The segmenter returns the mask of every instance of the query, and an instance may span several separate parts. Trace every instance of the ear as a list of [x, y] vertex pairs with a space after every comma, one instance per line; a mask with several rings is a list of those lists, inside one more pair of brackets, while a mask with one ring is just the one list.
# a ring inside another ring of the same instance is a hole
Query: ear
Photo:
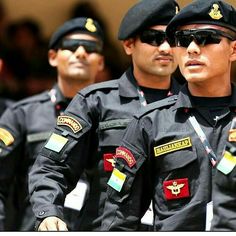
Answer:
[[236, 40], [232, 42], [231, 47], [232, 49], [230, 57], [230, 61], [236, 61]]
[[48, 58], [49, 64], [53, 67], [57, 67], [58, 63], [57, 62], [57, 51], [56, 51], [52, 49], [50, 49], [48, 53]]
[[99, 63], [98, 61], [99, 67], [99, 71], [103, 71], [105, 67], [104, 56], [100, 56]]
[[123, 43], [123, 47], [127, 55], [131, 55], [132, 54], [135, 41], [135, 39], [133, 38], [129, 38], [131, 39], [124, 40]]

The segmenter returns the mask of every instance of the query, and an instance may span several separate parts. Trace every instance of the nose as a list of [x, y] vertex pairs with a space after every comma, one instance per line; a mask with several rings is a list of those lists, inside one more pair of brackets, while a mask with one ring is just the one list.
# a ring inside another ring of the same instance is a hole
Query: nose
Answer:
[[193, 40], [192, 41], [187, 48], [187, 52], [190, 54], [199, 54], [200, 52], [200, 48], [198, 44]]
[[159, 51], [162, 52], [168, 53], [172, 50], [171, 49], [170, 45], [167, 40], [165, 40], [159, 47]]
[[74, 53], [76, 56], [77, 57], [84, 57], [88, 54], [87, 53], [84, 47], [83, 46], [79, 46]]

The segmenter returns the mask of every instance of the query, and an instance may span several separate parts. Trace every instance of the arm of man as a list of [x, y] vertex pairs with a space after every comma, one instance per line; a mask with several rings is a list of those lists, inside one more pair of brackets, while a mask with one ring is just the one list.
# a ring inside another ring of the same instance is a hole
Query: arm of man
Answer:
[[115, 158], [116, 162], [115, 167], [108, 182], [107, 197], [103, 214], [102, 230], [109, 231], [129, 231], [138, 230], [139, 224], [142, 217], [148, 208], [151, 199], [150, 192], [150, 181], [147, 170], [148, 163], [143, 136], [141, 129], [137, 120], [133, 120], [128, 127], [123, 139], [121, 146], [117, 149]]

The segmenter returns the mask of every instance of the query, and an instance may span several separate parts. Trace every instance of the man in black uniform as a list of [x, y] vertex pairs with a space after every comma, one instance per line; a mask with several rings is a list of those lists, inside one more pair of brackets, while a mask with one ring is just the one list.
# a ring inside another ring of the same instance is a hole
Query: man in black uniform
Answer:
[[154, 223], [154, 230], [159, 231], [184, 231], [188, 230], [197, 231], [205, 230], [206, 214], [206, 208], [212, 197], [212, 183], [216, 164], [220, 157], [224, 148], [226, 138], [226, 134], [230, 127], [230, 123], [236, 112], [236, 89], [230, 82], [230, 70], [232, 61], [236, 61], [236, 12], [234, 8], [223, 1], [215, 0], [198, 0], [191, 3], [180, 11], [169, 24], [166, 31], [169, 39], [175, 39], [176, 46], [175, 55], [181, 71], [187, 82], [176, 96], [152, 104], [142, 113], [136, 116], [127, 129], [120, 147], [116, 149], [116, 164], [108, 183], [108, 198], [105, 204], [102, 226], [102, 230], [136, 230], [140, 221], [140, 217], [146, 209], [146, 203], [153, 199]]
[[103, 42], [103, 31], [97, 22], [90, 18], [75, 18], [66, 22], [55, 31], [50, 40], [48, 56], [50, 65], [57, 69], [57, 84], [49, 91], [27, 98], [16, 103], [2, 115], [0, 122], [0, 183], [0, 206], [1, 226], [4, 220], [6, 211], [5, 204], [9, 194], [9, 187], [15, 180], [15, 194], [13, 198], [15, 206], [16, 215], [12, 225], [7, 228], [1, 228], [1, 230], [24, 230], [22, 231], [34, 230], [35, 224], [35, 218], [29, 201], [28, 188], [28, 173], [34, 162], [38, 152], [50, 135], [50, 129], [55, 125], [58, 115], [62, 116], [65, 109], [75, 94], [81, 89], [95, 82], [96, 74], [104, 68], [104, 59], [102, 54]]
[[31, 200], [35, 214], [40, 224], [38, 230], [66, 230], [63, 221], [62, 206], [66, 194], [75, 184], [84, 170], [88, 176], [90, 187], [89, 195], [78, 221], [78, 230], [100, 230], [104, 203], [106, 196], [106, 183], [113, 169], [115, 149], [118, 147], [127, 125], [135, 112], [136, 112], [148, 103], [164, 98], [177, 92], [179, 85], [175, 80], [171, 80], [171, 73], [175, 71], [176, 67], [171, 48], [166, 38], [165, 29], [167, 24], [178, 11], [178, 5], [172, 0], [159, 1], [155, 0], [144, 0], [139, 2], [130, 9], [124, 17], [120, 26], [118, 39], [123, 40], [123, 45], [126, 53], [132, 57], [132, 66], [124, 73], [120, 79], [102, 83], [91, 86], [79, 92], [65, 111], [65, 115], [58, 118], [57, 124], [51, 136], [40, 153], [30, 174], [30, 186]]

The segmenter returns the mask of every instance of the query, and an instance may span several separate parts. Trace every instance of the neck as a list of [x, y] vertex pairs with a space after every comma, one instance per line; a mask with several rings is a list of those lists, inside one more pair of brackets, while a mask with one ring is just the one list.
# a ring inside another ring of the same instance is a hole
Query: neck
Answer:
[[64, 97], [71, 98], [73, 98], [77, 93], [77, 92], [91, 84], [92, 84], [91, 81], [86, 81], [70, 80], [64, 79], [66, 80], [58, 79], [58, 85]]
[[201, 97], [221, 97], [230, 96], [231, 94], [231, 84], [227, 82], [228, 83], [224, 83], [222, 82], [221, 84], [215, 83], [216, 84], [210, 83], [209, 84], [203, 83], [190, 83], [189, 81], [188, 86], [188, 88], [192, 96]]

